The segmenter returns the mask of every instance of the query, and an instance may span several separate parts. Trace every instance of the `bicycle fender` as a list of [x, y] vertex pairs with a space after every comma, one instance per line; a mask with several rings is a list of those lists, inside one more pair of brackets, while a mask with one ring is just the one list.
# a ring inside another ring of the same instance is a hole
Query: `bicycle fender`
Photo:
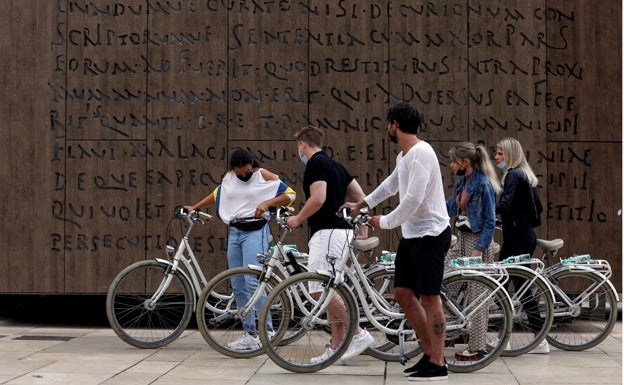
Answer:
[[549, 288], [549, 293], [553, 301], [554, 304], [555, 300], [555, 296], [554, 293], [551, 288], [551, 285], [547, 279], [541, 274], [532, 269], [529, 268], [521, 265], [511, 265], [514, 267], [508, 266], [508, 268], [510, 268], [524, 270], [528, 270], [530, 273], [535, 274], [536, 278], [544, 284]]
[[[180, 268], [176, 270], [186, 279], [190, 286], [194, 294], [193, 299], [193, 310], [195, 310], [197, 306], [197, 301], [199, 293], [197, 293], [196, 294], [194, 284], [193, 286], [192, 281], [184, 270]], [[155, 260], [159, 263], [166, 265], [171, 266], [173, 265], [171, 261], [165, 259], [159, 258], [155, 258]]]
[[612, 282], [599, 272], [589, 267], [582, 265], [562, 265], [556, 268], [551, 272], [547, 274], [550, 276], [554, 275], [562, 271], [567, 270], [581, 272], [596, 275], [602, 280], [607, 283], [610, 289], [615, 295], [618, 302], [620, 301], [619, 295], [614, 286]]
[[259, 271], [263, 271], [263, 267], [259, 265], [249, 264], [248, 263], [247, 267], [253, 270]]
[[[357, 300], [358, 296], [354, 294], [354, 293], [350, 285], [345, 284], [345, 278], [344, 280], [345, 276], [342, 282], [336, 284], [348, 289], [347, 290], [353, 299], [356, 303], [357, 305]], [[325, 276], [331, 279], [335, 277], [333, 275], [331, 272], [324, 270], [315, 270], [315, 274], [316, 273], [320, 275]]]
[[609, 288], [614, 294], [618, 302], [620, 301], [618, 293], [615, 288], [611, 281], [602, 274], [592, 268], [581, 265], [570, 265], [565, 268], [558, 269], [557, 272], [564, 270], [579, 271], [587, 273], [596, 276], [607, 284]]

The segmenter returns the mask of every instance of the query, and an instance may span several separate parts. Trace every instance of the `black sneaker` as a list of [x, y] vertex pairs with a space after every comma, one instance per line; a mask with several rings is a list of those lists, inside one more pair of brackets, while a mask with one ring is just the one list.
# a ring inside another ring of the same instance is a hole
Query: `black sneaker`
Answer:
[[406, 369], [402, 372], [406, 375], [404, 376], [408, 376], [411, 374], [419, 371], [425, 368], [425, 366], [429, 363], [430, 359], [430, 355], [423, 354], [423, 355], [418, 362], [409, 368]]
[[422, 369], [415, 373], [410, 374], [408, 378], [409, 381], [429, 381], [448, 380], [448, 371], [446, 365], [440, 366], [430, 362]]

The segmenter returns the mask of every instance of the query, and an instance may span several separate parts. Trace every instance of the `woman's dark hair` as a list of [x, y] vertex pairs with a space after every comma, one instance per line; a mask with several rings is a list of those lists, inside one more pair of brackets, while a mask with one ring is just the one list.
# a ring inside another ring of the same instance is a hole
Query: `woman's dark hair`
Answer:
[[421, 113], [414, 107], [410, 104], [405, 102], [401, 102], [389, 107], [387, 111], [387, 117], [389, 124], [395, 121], [398, 123], [398, 127], [403, 133], [417, 134], [423, 120]]
[[258, 163], [250, 152], [242, 149], [237, 149], [231, 154], [229, 163], [231, 169], [235, 167], [241, 167], [246, 165], [251, 164], [253, 168], [259, 167]]

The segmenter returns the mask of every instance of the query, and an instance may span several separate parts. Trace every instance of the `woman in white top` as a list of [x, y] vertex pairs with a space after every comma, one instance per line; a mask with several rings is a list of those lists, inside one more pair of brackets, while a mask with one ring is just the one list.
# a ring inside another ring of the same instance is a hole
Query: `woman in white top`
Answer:
[[[230, 225], [227, 256], [229, 269], [256, 263], [256, 253], [267, 251], [269, 236], [268, 222], [259, 218], [261, 214], [272, 208], [292, 204], [296, 196], [294, 190], [281, 181], [277, 175], [259, 167], [248, 151], [238, 149], [233, 152], [230, 158], [230, 169], [224, 176], [221, 184], [215, 188], [213, 192], [192, 206], [185, 206], [190, 210], [201, 209], [215, 204], [219, 216], [224, 223]], [[239, 350], [248, 350], [260, 348], [260, 341], [257, 335], [256, 319], [264, 301], [263, 297], [247, 318], [243, 320], [244, 333], [241, 338], [229, 344], [231, 348]], [[254, 275], [232, 281], [232, 287], [238, 305], [243, 306], [255, 291], [259, 283]], [[241, 222], [240, 219], [258, 218], [258, 220]], [[268, 330], [273, 330], [269, 319]]]

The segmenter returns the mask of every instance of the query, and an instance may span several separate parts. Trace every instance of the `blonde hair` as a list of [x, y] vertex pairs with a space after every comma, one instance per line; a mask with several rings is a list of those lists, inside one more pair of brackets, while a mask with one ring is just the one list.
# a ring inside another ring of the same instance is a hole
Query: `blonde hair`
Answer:
[[502, 177], [502, 181], [503, 185], [506, 176], [509, 169], [514, 168], [518, 168], [522, 170], [528, 178], [530, 185], [534, 187], [538, 185], [538, 179], [527, 161], [520, 142], [514, 138], [509, 137], [501, 140], [497, 145], [497, 148], [500, 148], [503, 154], [505, 163], [508, 165]]
[[484, 146], [480, 145], [476, 145], [470, 142], [463, 142], [454, 146], [449, 149], [449, 156], [451, 160], [461, 164], [461, 159], [469, 159], [473, 167], [480, 171], [489, 181], [496, 195], [500, 194], [502, 190], [502, 187], [499, 181], [493, 164]]

